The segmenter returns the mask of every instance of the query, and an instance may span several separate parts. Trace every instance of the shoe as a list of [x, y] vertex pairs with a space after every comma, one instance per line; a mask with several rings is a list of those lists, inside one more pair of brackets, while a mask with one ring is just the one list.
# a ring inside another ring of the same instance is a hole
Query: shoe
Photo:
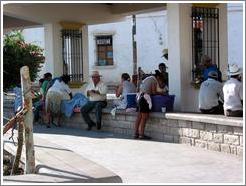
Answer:
[[47, 125], [46, 128], [51, 128], [51, 126], [49, 125]]
[[97, 130], [100, 130], [101, 128], [101, 123], [97, 123], [96, 127], [97, 125]]
[[136, 139], [140, 138], [139, 137], [139, 134], [135, 134], [133, 138]]
[[148, 140], [153, 139], [151, 137], [144, 135], [143, 136], [139, 136], [139, 139], [144, 140]]
[[92, 129], [92, 126], [88, 126], [86, 130], [89, 131]]

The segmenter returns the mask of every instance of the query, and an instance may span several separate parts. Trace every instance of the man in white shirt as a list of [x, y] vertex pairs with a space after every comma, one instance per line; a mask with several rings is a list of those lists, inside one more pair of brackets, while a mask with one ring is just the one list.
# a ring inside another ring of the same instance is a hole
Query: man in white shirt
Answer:
[[[101, 128], [101, 122], [102, 110], [107, 104], [106, 99], [107, 87], [100, 79], [101, 76], [100, 76], [98, 71], [93, 71], [92, 76], [91, 74], [92, 80], [88, 86], [87, 85], [86, 92], [87, 96], [89, 99], [88, 103], [86, 105], [81, 108], [81, 113], [85, 121], [88, 125], [88, 126], [87, 130], [91, 130], [92, 127], [96, 125], [98, 130], [102, 129]], [[90, 119], [89, 113], [95, 108], [96, 119], [96, 123]]]
[[241, 81], [241, 79], [242, 69], [240, 68], [235, 64], [229, 66], [229, 73], [230, 79], [225, 83], [223, 88], [224, 98], [224, 107], [225, 113], [224, 111], [225, 116], [240, 117], [244, 116], [243, 115], [243, 85]]
[[199, 108], [202, 113], [207, 114], [222, 114], [224, 113], [223, 109], [223, 105], [221, 101], [223, 101], [223, 93], [222, 89], [223, 85], [218, 80], [218, 74], [216, 71], [212, 71], [208, 73], [208, 79], [201, 84], [199, 95]]

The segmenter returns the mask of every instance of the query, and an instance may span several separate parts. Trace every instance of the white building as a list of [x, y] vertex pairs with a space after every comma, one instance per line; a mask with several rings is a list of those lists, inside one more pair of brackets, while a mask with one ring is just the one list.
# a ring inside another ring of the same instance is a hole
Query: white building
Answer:
[[[198, 90], [191, 86], [193, 63], [193, 57], [195, 53], [192, 50], [200, 47], [194, 47], [193, 32], [202, 29], [200, 23], [208, 25], [210, 17], [203, 19], [201, 15], [210, 16], [210, 14], [199, 12], [198, 18], [192, 15], [193, 21], [191, 17], [193, 10], [197, 10], [202, 7], [208, 11], [217, 11], [212, 19], [217, 26], [212, 28], [218, 29], [214, 31], [210, 28], [203, 32], [207, 34], [209, 29], [215, 36], [215, 43], [219, 43], [215, 51], [217, 56], [214, 57], [220, 65], [223, 77], [225, 80], [227, 75], [228, 57], [240, 61], [241, 57], [235, 57], [232, 55], [238, 55], [242, 57], [243, 52], [243, 47], [237, 43], [240, 39], [234, 40], [236, 35], [243, 37], [242, 22], [243, 17], [240, 18], [237, 25], [230, 25], [234, 21], [230, 22], [230, 17], [234, 11], [228, 12], [228, 8], [226, 3], [171, 3], [149, 4], [120, 4], [114, 3], [110, 4], [39, 4], [31, 5], [9, 4], [5, 5], [3, 11], [8, 19], [17, 19], [18, 25], [37, 24], [44, 26], [45, 55], [47, 61], [44, 66], [44, 70], [52, 72], [56, 77], [64, 72], [63, 43], [65, 41], [69, 50], [71, 39], [61, 38], [61, 30], [68, 28], [71, 30], [82, 30], [82, 34], [83, 42], [81, 47], [80, 62], [83, 66], [82, 72], [85, 81], [89, 81], [89, 72], [93, 69], [99, 69], [104, 76], [105, 80], [109, 77], [110, 81], [116, 82], [120, 80], [120, 73], [131, 69], [132, 65], [131, 24], [127, 25], [129, 19], [125, 22], [118, 23], [125, 25], [124, 28], [117, 26], [116, 21], [122, 21], [125, 17], [136, 13], [138, 18], [137, 27], [138, 63], [146, 71], [153, 71], [162, 60], [161, 55], [162, 49], [168, 46], [169, 59], [168, 63], [169, 79], [169, 86], [170, 94], [176, 94], [174, 107], [175, 111], [197, 111], [198, 105]], [[154, 24], [153, 19], [148, 16], [144, 17], [141, 13], [153, 12], [157, 15], [160, 10], [168, 12], [161, 17], [159, 17]], [[108, 28], [102, 27], [96, 29], [93, 25], [105, 23], [111, 22]], [[109, 65], [107, 67], [102, 67], [105, 63], [105, 53], [107, 56]], [[4, 21], [6, 23], [5, 30], [11, 27], [11, 22]], [[238, 53], [230, 52], [231, 56], [227, 55], [231, 49], [242, 51]], [[26, 18], [27, 23], [24, 24], [19, 18]], [[65, 25], [60, 23], [66, 20], [71, 21]], [[149, 23], [147, 25], [141, 24], [144, 19]], [[237, 46], [230, 48], [227, 47], [233, 45], [232, 39]], [[239, 30], [233, 30], [233, 34], [230, 33], [233, 26]], [[66, 14], [63, 13], [67, 10], [69, 5], [70, 12]], [[100, 35], [110, 33], [105, 37], [99, 37]], [[162, 37], [162, 45], [160, 45], [160, 34]], [[107, 45], [106, 49], [99, 44]], [[95, 59], [100, 55], [100, 61]], [[100, 67], [94, 65], [100, 62]], [[97, 50], [94, 49], [97, 41]], [[120, 34], [125, 37], [119, 38]], [[78, 70], [76, 65], [74, 71]], [[241, 67], [244, 64], [242, 60]], [[95, 28], [90, 32], [92, 27]], [[208, 52], [208, 48], [204, 49]], [[201, 53], [198, 52], [198, 57]]]
[[[88, 30], [89, 36], [89, 70], [99, 70], [103, 77], [104, 81], [110, 84], [117, 84], [120, 80], [121, 73], [126, 72], [133, 75], [133, 60], [132, 37], [132, 17], [128, 16], [126, 20], [120, 22], [103, 24], [93, 25], [89, 26]], [[154, 70], [158, 68], [158, 64], [162, 62], [169, 64], [162, 56], [162, 49], [167, 48], [167, 11], [160, 11], [158, 12], [148, 13], [137, 15], [136, 19], [137, 31], [137, 64], [147, 73], [154, 73]], [[235, 63], [242, 67], [243, 67], [243, 38], [242, 40], [243, 32], [243, 9], [242, 4], [228, 4], [228, 63]], [[99, 66], [97, 62], [96, 36], [100, 36], [102, 35], [112, 35], [113, 39], [113, 65]], [[44, 27], [39, 28], [24, 29], [23, 32], [26, 42], [31, 42], [45, 48], [44, 37]], [[42, 70], [39, 74], [40, 79], [44, 73], [50, 70], [46, 64], [45, 64]]]

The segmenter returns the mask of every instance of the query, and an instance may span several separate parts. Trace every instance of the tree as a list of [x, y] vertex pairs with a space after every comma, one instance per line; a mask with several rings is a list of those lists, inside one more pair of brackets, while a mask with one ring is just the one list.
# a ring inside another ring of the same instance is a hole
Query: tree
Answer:
[[41, 70], [41, 66], [44, 62], [45, 59], [43, 53], [43, 49], [36, 45], [29, 43], [25, 43], [24, 39], [22, 35], [21, 31], [14, 31], [4, 36], [3, 57], [3, 86], [4, 90], [6, 90], [15, 87], [15, 86], [20, 84], [20, 68], [23, 66], [28, 66], [30, 70], [30, 75], [31, 81], [34, 81], [37, 77], [37, 73]]

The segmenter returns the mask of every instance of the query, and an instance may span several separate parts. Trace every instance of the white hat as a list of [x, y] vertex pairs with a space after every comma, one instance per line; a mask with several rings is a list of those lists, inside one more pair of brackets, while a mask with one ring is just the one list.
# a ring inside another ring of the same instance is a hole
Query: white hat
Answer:
[[232, 76], [241, 74], [242, 72], [242, 68], [240, 68], [235, 64], [231, 64], [233, 65], [229, 65], [229, 68], [228, 75]]
[[100, 77], [101, 76], [98, 71], [92, 71], [91, 78], [92, 76], [96, 76]]

